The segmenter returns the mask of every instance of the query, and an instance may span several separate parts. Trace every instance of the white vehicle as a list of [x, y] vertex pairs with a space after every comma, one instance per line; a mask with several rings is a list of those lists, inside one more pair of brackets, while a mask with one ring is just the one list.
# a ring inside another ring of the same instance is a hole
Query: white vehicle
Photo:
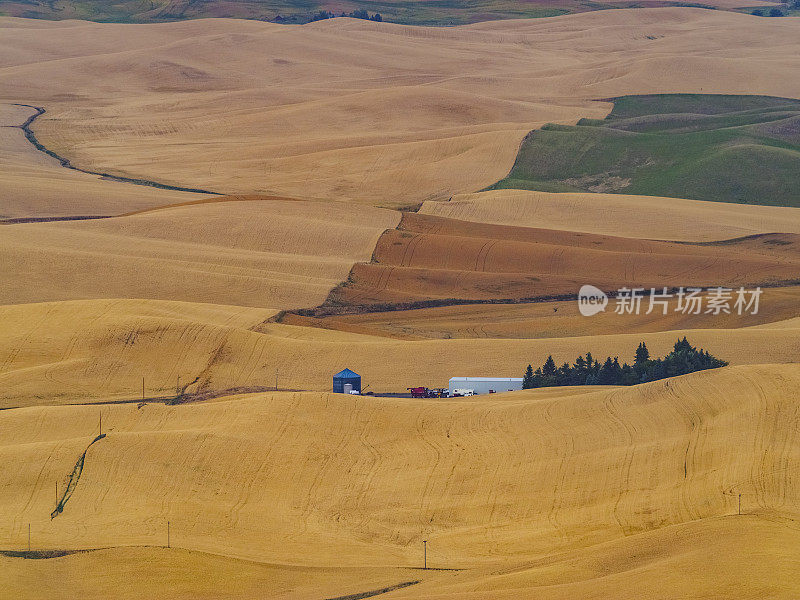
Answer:
[[474, 389], [453, 389], [449, 396], [452, 397], [463, 397], [474, 396], [475, 394]]
[[452, 395], [457, 390], [471, 390], [473, 395], [477, 395], [522, 390], [522, 378], [492, 377], [452, 377], [449, 381], [449, 389]]

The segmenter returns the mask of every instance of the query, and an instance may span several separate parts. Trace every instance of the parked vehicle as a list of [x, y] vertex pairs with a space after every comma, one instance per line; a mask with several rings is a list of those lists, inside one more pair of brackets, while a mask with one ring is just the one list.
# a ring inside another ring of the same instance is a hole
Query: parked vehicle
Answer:
[[426, 387], [413, 387], [411, 388], [406, 388], [410, 391], [412, 398], [423, 398], [434, 397], [429, 394], [433, 391]]
[[412, 398], [445, 398], [449, 396], [449, 389], [447, 388], [412, 387], [407, 389], [411, 394]]

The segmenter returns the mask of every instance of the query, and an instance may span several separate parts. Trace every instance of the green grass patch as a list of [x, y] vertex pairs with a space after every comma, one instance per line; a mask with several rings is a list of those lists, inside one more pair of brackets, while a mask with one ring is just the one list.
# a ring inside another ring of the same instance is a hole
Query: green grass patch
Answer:
[[523, 142], [514, 166], [508, 176], [489, 189], [526, 189], [544, 191], [582, 191], [678, 197], [702, 200], [780, 206], [800, 206], [800, 101], [776, 97], [684, 94], [615, 97], [612, 111], [605, 120], [583, 119], [575, 126], [547, 125], [530, 133]]

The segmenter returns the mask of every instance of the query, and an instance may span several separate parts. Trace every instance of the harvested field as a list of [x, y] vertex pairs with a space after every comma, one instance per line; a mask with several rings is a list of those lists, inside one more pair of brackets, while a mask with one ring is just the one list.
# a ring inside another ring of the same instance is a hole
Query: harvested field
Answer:
[[[113, 549], [39, 561], [1, 557], [4, 576], [29, 596], [36, 577], [57, 578], [68, 596], [88, 587], [69, 572], [109, 573], [112, 581], [130, 571], [113, 569], [128, 557], [137, 564], [161, 564], [133, 582], [129, 589], [152, 590], [169, 584], [177, 597], [214, 596], [206, 577], [216, 572], [235, 579], [227, 597], [247, 598], [258, 582], [273, 578], [266, 589], [292, 597], [336, 597], [417, 579], [423, 582], [393, 595], [411, 598], [518, 598], [521, 591], [550, 598], [621, 597], [718, 597], [733, 587], [742, 598], [790, 598], [800, 592], [795, 520], [799, 517], [797, 404], [790, 397], [800, 382], [797, 365], [730, 367], [640, 386], [548, 399], [541, 391], [449, 402], [347, 397], [321, 393], [246, 395], [212, 403], [169, 407], [124, 405], [102, 407], [107, 436], [90, 448], [81, 480], [63, 514], [51, 521], [52, 485], [69, 467], [77, 449], [95, 434], [97, 407], [42, 407], [0, 412], [5, 470], [0, 471], [0, 534], [11, 549], [25, 546], [28, 521], [38, 547], [86, 548], [163, 543], [168, 519], [176, 549]], [[412, 574], [400, 568], [420, 565], [422, 539], [428, 539], [429, 565], [463, 570]], [[286, 587], [292, 569], [298, 588]], [[742, 493], [742, 515], [737, 515], [737, 494]]]
[[322, 303], [329, 290], [343, 280], [355, 262], [369, 260], [377, 238], [399, 221], [398, 212], [335, 202], [330, 203], [263, 197], [224, 197], [102, 220], [5, 225], [0, 236], [0, 276], [6, 283], [0, 293], [1, 304], [95, 298], [148, 298], [271, 308], [296, 308]]
[[771, 234], [711, 244], [669, 243], [539, 229], [483, 224], [405, 212], [398, 229], [387, 231], [379, 240], [370, 264], [355, 264], [346, 284], [335, 289], [318, 313], [381, 309], [382, 305], [406, 305], [416, 302], [466, 303], [470, 301], [519, 300], [548, 297], [574, 297], [582, 285], [590, 284], [609, 292], [627, 287], [734, 286], [793, 281], [800, 270], [800, 237], [796, 234]]
[[676, 297], [670, 298], [666, 315], [662, 306], [655, 304], [650, 314], [646, 314], [650, 307], [647, 299], [642, 302], [641, 315], [615, 314], [615, 301], [611, 300], [605, 311], [588, 318], [580, 314], [576, 300], [537, 303], [464, 305], [334, 316], [316, 319], [297, 317], [295, 322], [287, 316], [281, 322], [289, 324], [306, 325], [364, 334], [379, 335], [400, 339], [453, 338], [516, 338], [521, 339], [577, 336], [608, 335], [623, 331], [627, 333], [639, 333], [686, 329], [731, 329], [765, 324], [800, 317], [800, 287], [762, 289], [757, 315], [745, 310], [740, 316], [735, 309], [732, 314], [689, 314], [678, 310]]
[[521, 140], [528, 132], [549, 122], [574, 124], [581, 118], [604, 118], [613, 107], [601, 98], [675, 91], [800, 97], [800, 80], [795, 76], [800, 24], [796, 19], [762, 19], [742, 14], [686, 8], [602, 11], [548, 19], [490, 22], [455, 28], [429, 29], [351, 19], [333, 19], [298, 27], [251, 21], [212, 19], [166, 24], [131, 25], [1, 19], [0, 99], [42, 106], [48, 111], [34, 126], [40, 141], [78, 166], [93, 170], [229, 193], [261, 193], [308, 198], [334, 198], [380, 205], [404, 206], [486, 188], [505, 176], [512, 167]]
[[[389, 582], [443, 579], [440, 573], [392, 567], [350, 568], [333, 567], [329, 568], [300, 567], [251, 561], [177, 547], [169, 548], [154, 545], [147, 547], [108, 548], [72, 554], [59, 559], [29, 560], [0, 556], [0, 582], [13, 598], [29, 600], [39, 599], [43, 590], [57, 598], [67, 595], [99, 600], [105, 598], [139, 600], [145, 597], [163, 597], [165, 588], [170, 590], [170, 598], [243, 600], [266, 596], [283, 600], [303, 600], [310, 597], [331, 598], [383, 587]], [[220, 581], [226, 581], [224, 592], [220, 593]]]
[[145, 381], [145, 397], [174, 399], [178, 383], [186, 397], [212, 397], [227, 390], [273, 389], [277, 370], [280, 390], [329, 390], [332, 375], [347, 366], [362, 375], [366, 392], [404, 392], [411, 384], [445, 388], [451, 375], [519, 377], [528, 363], [540, 363], [551, 353], [559, 365], [589, 351], [596, 356], [616, 355], [629, 360], [639, 342], [645, 340], [653, 355], [664, 355], [679, 337], [688, 336], [691, 342], [734, 364], [795, 363], [800, 347], [800, 318], [740, 329], [701, 329], [529, 339], [453, 339], [405, 340], [269, 322], [274, 310], [142, 300], [97, 300], [8, 306], [0, 310], [6, 333], [0, 340], [0, 407], [114, 401], [142, 399], [142, 377]]
[[[498, 191], [476, 194], [508, 174], [526, 134], [548, 123], [572, 127], [583, 117], [601, 120], [614, 108], [608, 98], [646, 94], [758, 94], [800, 99], [800, 21], [688, 8], [596, 11], [590, 14], [435, 29], [340, 18], [299, 26], [220, 19], [137, 25], [0, 18], [0, 125], [0, 256], [0, 596], [27, 599], [173, 598], [180, 600], [427, 598], [442, 600], [743, 598], [793, 600], [800, 595], [798, 390], [800, 345], [800, 209], [607, 194]], [[452, 376], [518, 377], [551, 355], [558, 365], [588, 353], [630, 361], [642, 340], [654, 356], [664, 356], [683, 335], [732, 366], [625, 388], [585, 386], [446, 400], [399, 398], [410, 386], [445, 387]], [[577, 316], [574, 301], [524, 304], [526, 297], [574, 295], [583, 282], [605, 288], [768, 284], [756, 316], [658, 314]], [[37, 142], [81, 170], [221, 193], [209, 197], [110, 181], [64, 168], [29, 142]], [[331, 376], [347, 366], [362, 375], [364, 396], [330, 394]], [[234, 6], [217, 0], [152, 6], [150, 17]], [[772, 140], [793, 136], [791, 120], [756, 124]], [[63, 17], [90, 7], [95, 0], [58, 1]], [[33, 113], [14, 103], [43, 107], [26, 140], [19, 125]], [[122, 12], [133, 5], [125, 0], [103, 9]], [[387, 310], [428, 303], [442, 305], [418, 310]], [[433, 2], [422, 11], [432, 14], [448, 8]], [[429, 570], [420, 569], [426, 539]]]
[[105, 180], [99, 177], [66, 169], [61, 166], [58, 161], [35, 149], [18, 127], [36, 112], [32, 108], [0, 103], [0, 197], [3, 201], [0, 210], [0, 219], [86, 216], [99, 215], [105, 216], [193, 200], [204, 197], [203, 195], [138, 186]]
[[793, 208], [719, 203], [673, 198], [591, 193], [554, 193], [506, 189], [459, 195], [447, 202], [432, 201], [423, 203], [419, 213], [468, 221], [579, 232], [621, 237], [698, 242], [714, 241], [767, 233], [800, 233], [800, 209]]

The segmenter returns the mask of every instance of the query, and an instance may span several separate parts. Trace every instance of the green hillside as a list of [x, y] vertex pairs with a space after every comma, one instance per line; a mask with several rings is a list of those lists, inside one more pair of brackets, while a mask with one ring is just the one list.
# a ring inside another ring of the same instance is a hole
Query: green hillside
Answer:
[[758, 96], [672, 94], [666, 95], [631, 96], [613, 99], [615, 107], [605, 120], [582, 120], [576, 126], [548, 125], [529, 134], [522, 144], [514, 166], [508, 176], [491, 187], [555, 191], [581, 191], [636, 194], [779, 206], [800, 206], [800, 100]]

